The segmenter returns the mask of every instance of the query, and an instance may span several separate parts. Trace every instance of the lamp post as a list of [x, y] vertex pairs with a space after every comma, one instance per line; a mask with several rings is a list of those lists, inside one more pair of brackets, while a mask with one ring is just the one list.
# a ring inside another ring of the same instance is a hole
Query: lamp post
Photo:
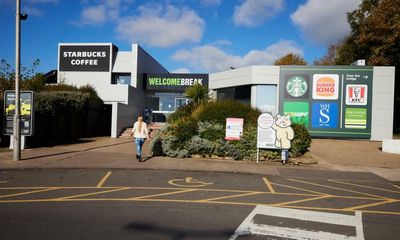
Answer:
[[20, 24], [21, 20], [26, 20], [28, 16], [20, 13], [20, 0], [16, 0], [16, 49], [15, 84], [15, 111], [13, 124], [13, 137], [14, 135], [13, 144], [13, 158], [16, 162], [21, 159], [21, 146], [20, 111], [20, 87], [19, 85], [20, 81], [20, 39], [21, 39], [20, 35], [21, 31], [20, 28]]

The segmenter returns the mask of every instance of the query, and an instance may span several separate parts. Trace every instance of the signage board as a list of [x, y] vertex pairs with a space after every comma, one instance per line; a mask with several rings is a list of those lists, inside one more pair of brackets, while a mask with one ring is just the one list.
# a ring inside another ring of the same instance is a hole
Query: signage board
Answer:
[[274, 122], [275, 121], [273, 116], [269, 113], [264, 113], [259, 116], [257, 121], [258, 125], [257, 130], [257, 148], [276, 149], [275, 143], [276, 139], [276, 135], [275, 131], [272, 127]]
[[226, 134], [225, 139], [228, 140], [239, 140], [243, 133], [243, 127], [244, 119], [242, 118], [226, 118]]
[[103, 72], [110, 72], [111, 46], [109, 45], [59, 45], [59, 71], [75, 71], [82, 72], [80, 71]]
[[201, 84], [203, 86], [208, 90], [208, 74], [171, 74], [167, 73], [165, 74], [147, 74], [145, 84], [145, 89], [150, 90], [165, 90], [178, 91], [183, 92], [187, 88], [197, 83]]
[[373, 67], [367, 66], [280, 66], [280, 94], [279, 111], [291, 115], [291, 119], [292, 123], [296, 123], [303, 124], [312, 136], [351, 138], [371, 138], [372, 100]]
[[[20, 91], [20, 123], [21, 135], [29, 136], [33, 135], [33, 126], [34, 104], [34, 96], [32, 91]], [[4, 127], [3, 131], [4, 135], [13, 135], [13, 125], [15, 110], [15, 91], [6, 90], [4, 94]]]

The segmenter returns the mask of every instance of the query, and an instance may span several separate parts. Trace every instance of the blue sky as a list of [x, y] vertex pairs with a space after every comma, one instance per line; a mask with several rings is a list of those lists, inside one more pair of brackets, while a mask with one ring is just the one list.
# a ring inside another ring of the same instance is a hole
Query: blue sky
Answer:
[[[121, 0], [21, 0], [22, 12], [29, 15], [28, 20], [22, 22], [22, 38], [21, 61], [24, 66], [30, 66], [37, 57], [41, 62], [36, 71], [44, 73], [57, 67], [57, 43], [82, 42], [112, 42], [122, 51], [130, 51], [132, 43], [137, 43], [171, 72], [214, 72], [251, 65], [271, 65], [274, 60], [291, 52], [303, 56], [310, 65], [314, 60], [323, 56], [328, 45], [337, 42], [349, 33], [350, 29], [346, 19], [346, 13], [355, 9], [362, 0], [171, 0], [157, 1]], [[15, 60], [15, 0], [0, 0], [0, 57], [14, 66]]]

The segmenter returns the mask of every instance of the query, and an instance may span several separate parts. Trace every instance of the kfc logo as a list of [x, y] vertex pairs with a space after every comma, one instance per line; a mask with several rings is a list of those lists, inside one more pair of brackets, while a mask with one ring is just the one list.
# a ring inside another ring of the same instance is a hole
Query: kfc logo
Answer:
[[346, 88], [346, 95], [347, 93], [346, 100], [346, 104], [349, 105], [367, 105], [367, 85], [347, 85]]

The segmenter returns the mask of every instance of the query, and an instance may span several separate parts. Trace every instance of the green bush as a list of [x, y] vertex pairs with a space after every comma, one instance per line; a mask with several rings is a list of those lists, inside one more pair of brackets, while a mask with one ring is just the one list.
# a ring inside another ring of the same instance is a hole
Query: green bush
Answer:
[[36, 94], [35, 105], [35, 111], [44, 114], [54, 114], [63, 112], [66, 113], [77, 112], [82, 111], [88, 102], [91, 96], [87, 93], [77, 92], [61, 91], [63, 92], [40, 92]]
[[189, 140], [185, 146], [185, 149], [188, 150], [189, 154], [193, 155], [194, 154], [199, 154], [203, 156], [204, 157], [210, 157], [213, 152], [213, 147], [212, 142], [206, 139], [204, 139], [198, 136], [194, 136]]
[[58, 84], [54, 85], [46, 85], [44, 89], [44, 91], [52, 92], [63, 91], [63, 92], [68, 91], [78, 91], [78, 88], [76, 86], [65, 84]]
[[201, 138], [203, 138], [212, 141], [217, 141], [215, 140], [220, 139], [224, 138], [225, 132], [225, 128], [223, 124], [218, 123], [214, 122], [210, 122], [206, 121], [207, 122], [198, 122], [198, 132]]
[[169, 116], [167, 120], [168, 123], [173, 123], [178, 120], [184, 118], [190, 117], [196, 106], [192, 103], [189, 103], [189, 104], [179, 107], [176, 111]]
[[[257, 119], [260, 114], [258, 110], [253, 109], [249, 106], [233, 100], [211, 102], [202, 104], [196, 108], [189, 106], [181, 108], [169, 119], [170, 124], [159, 135], [160, 139], [154, 140], [154, 144], [151, 145], [152, 151], [159, 153], [161, 148], [164, 154], [171, 157], [187, 157], [194, 154], [199, 154], [206, 157], [207, 156], [216, 155], [220, 157], [230, 157], [236, 160], [245, 159], [255, 160], [257, 156]], [[289, 152], [291, 157], [297, 157], [301, 156], [307, 151], [311, 143], [311, 139], [305, 127], [301, 124], [292, 124], [295, 136], [292, 142], [292, 147]], [[230, 117], [244, 118], [244, 131], [239, 141], [228, 141], [224, 140], [226, 119]], [[260, 149], [260, 156], [266, 159], [275, 159], [280, 158], [281, 150], [276, 150]]]
[[102, 101], [100, 97], [98, 96], [97, 92], [93, 86], [88, 84], [86, 85], [84, 85], [78, 88], [80, 89], [77, 89], [81, 92], [86, 93], [88, 93], [91, 99], [98, 100]]
[[290, 157], [298, 157], [304, 155], [308, 150], [311, 145], [312, 140], [305, 126], [301, 124], [292, 124], [292, 127], [294, 131], [294, 139], [293, 139], [291, 144], [291, 148], [289, 152]]
[[181, 148], [185, 146], [186, 142], [190, 140], [193, 136], [197, 135], [197, 123], [193, 118], [189, 117], [185, 118], [179, 119], [172, 124], [171, 125], [171, 132], [177, 139], [175, 148]]
[[252, 108], [250, 105], [244, 104], [238, 101], [232, 100], [223, 100], [221, 101], [217, 101], [206, 103], [201, 105], [193, 112], [192, 117], [199, 121], [205, 122], [210, 121], [218, 123], [225, 125], [226, 121], [226, 118], [245, 118], [245, 125], [250, 124], [255, 124], [260, 113], [258, 110]]

